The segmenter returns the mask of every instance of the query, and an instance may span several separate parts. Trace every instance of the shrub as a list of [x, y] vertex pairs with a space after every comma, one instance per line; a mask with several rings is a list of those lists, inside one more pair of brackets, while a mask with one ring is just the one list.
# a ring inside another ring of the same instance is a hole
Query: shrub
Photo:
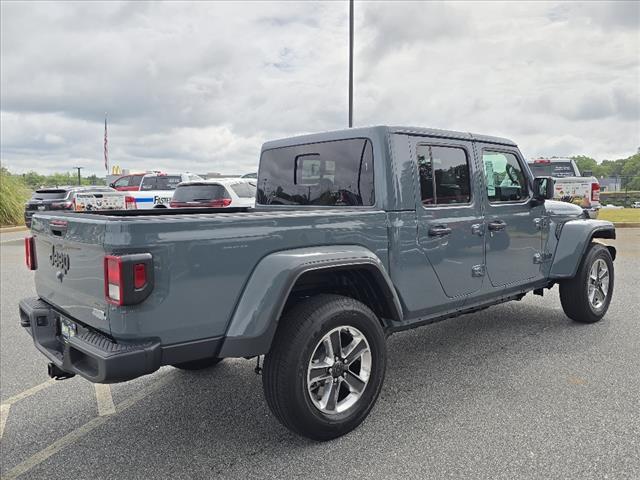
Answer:
[[21, 225], [25, 222], [23, 217], [24, 209], [24, 203], [28, 200], [30, 193], [29, 189], [25, 185], [20, 179], [13, 176], [4, 168], [0, 168], [0, 225], [4, 226], [11, 225]]

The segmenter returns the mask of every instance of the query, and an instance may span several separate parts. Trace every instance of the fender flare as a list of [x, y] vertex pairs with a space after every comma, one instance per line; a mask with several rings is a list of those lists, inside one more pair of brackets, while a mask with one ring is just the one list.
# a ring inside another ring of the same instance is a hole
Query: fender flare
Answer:
[[[596, 239], [616, 239], [615, 226], [611, 222], [600, 220], [582, 219], [565, 222], [560, 231], [560, 237], [557, 244], [550, 271], [549, 279], [562, 279], [571, 278], [575, 276], [581, 261], [590, 243]], [[600, 240], [595, 241], [606, 246], [611, 252], [615, 260], [616, 248], [605, 244]]]
[[402, 308], [399, 298], [391, 280], [381, 260], [371, 251], [361, 246], [346, 245], [304, 248], [288, 250], [273, 253], [263, 258], [254, 269], [241, 295], [227, 328], [225, 339], [218, 355], [222, 357], [248, 357], [265, 354], [269, 351], [283, 308], [292, 289], [299, 277], [305, 273], [316, 270], [354, 267], [363, 267], [373, 270], [376, 274], [376, 279], [380, 284], [395, 318], [402, 319]]

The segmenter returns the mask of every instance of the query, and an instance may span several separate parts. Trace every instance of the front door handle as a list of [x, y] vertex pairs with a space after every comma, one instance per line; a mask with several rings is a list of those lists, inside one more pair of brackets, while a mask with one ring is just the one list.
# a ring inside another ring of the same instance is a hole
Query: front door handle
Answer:
[[495, 232], [496, 231], [501, 231], [505, 229], [507, 225], [503, 220], [495, 220], [495, 221], [488, 223], [488, 227], [489, 231]]
[[428, 236], [440, 237], [444, 236], [449, 235], [452, 233], [452, 229], [448, 227], [445, 225], [435, 225], [437, 226], [430, 227], [428, 231]]

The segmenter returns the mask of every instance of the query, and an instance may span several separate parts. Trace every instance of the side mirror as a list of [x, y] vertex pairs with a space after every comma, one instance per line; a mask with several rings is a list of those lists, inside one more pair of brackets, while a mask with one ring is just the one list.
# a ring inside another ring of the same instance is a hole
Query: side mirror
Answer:
[[110, 186], [108, 187], [115, 188], [115, 182], [113, 182], [108, 185]]
[[533, 189], [534, 187], [534, 199], [542, 201], [549, 199], [553, 199], [555, 190], [554, 185], [554, 180], [550, 177], [538, 177], [534, 179]]

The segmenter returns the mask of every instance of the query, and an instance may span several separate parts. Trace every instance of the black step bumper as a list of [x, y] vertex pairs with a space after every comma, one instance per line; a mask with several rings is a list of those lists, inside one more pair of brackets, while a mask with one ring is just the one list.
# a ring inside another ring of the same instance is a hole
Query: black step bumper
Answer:
[[36, 347], [57, 367], [67, 372], [79, 375], [95, 383], [112, 383], [125, 381], [154, 372], [162, 365], [162, 351], [159, 341], [150, 340], [136, 343], [116, 343], [106, 336], [80, 325], [77, 334], [67, 339], [60, 334], [60, 322], [61, 314], [39, 298], [22, 299], [19, 305], [21, 325], [27, 329], [32, 336]]

